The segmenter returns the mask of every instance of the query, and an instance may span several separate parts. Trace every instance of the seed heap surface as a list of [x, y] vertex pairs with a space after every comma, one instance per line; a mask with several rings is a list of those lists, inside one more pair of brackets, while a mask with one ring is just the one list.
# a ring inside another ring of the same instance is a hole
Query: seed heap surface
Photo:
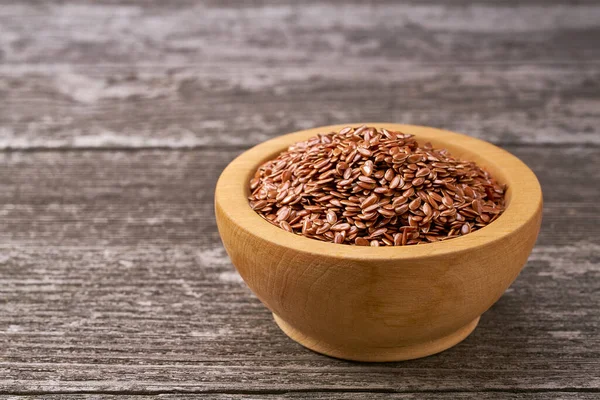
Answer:
[[471, 162], [455, 159], [444, 149], [434, 149], [430, 143], [419, 146], [414, 135], [362, 126], [357, 128], [347, 127], [338, 132], [323, 134], [293, 145], [273, 159], [260, 166], [250, 182], [250, 206], [267, 221], [289, 232], [324, 241], [362, 246], [409, 245], [434, 242], [465, 235], [492, 222], [503, 212], [505, 187], [497, 182], [488, 172]]

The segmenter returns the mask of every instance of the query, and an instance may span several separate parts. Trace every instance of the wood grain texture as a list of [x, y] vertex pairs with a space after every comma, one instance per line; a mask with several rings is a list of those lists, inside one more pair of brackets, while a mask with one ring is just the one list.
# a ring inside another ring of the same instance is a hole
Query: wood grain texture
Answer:
[[6, 63], [51, 63], [88, 64], [107, 63], [200, 64], [210, 61], [253, 61], [272, 65], [331, 60], [351, 62], [368, 58], [439, 63], [573, 63], [600, 59], [596, 38], [600, 32], [600, 5], [596, 2], [479, 2], [469, 1], [449, 2], [363, 2], [353, 1], [342, 6], [333, 1], [298, 4], [295, 0], [259, 2], [179, 1], [175, 2], [99, 1], [88, 2], [55, 0], [43, 2], [3, 1], [0, 17], [0, 45], [2, 61]]
[[145, 392], [243, 390], [247, 391], [314, 390], [434, 391], [489, 390], [559, 390], [596, 389], [600, 381], [598, 374], [600, 305], [596, 296], [600, 274], [597, 262], [598, 246], [588, 244], [561, 248], [537, 247], [519, 279], [491, 310], [484, 314], [477, 330], [461, 344], [436, 356], [404, 363], [375, 365], [355, 364], [327, 358], [308, 351], [285, 337], [274, 324], [270, 313], [250, 293], [236, 275], [221, 247], [215, 243], [214, 247], [178, 246], [163, 248], [159, 246], [37, 249], [26, 245], [3, 249], [2, 277], [0, 390], [6, 392], [133, 391]]
[[[600, 4], [595, 0], [508, 0], [494, 3], [469, 0], [347, 1], [343, 7], [334, 1], [216, 0], [140, 1], [0, 0], [0, 375], [0, 398], [35, 398], [110, 398], [128, 393], [131, 398], [301, 399], [373, 398], [592, 399], [600, 390], [598, 201], [600, 181], [600, 47]], [[305, 128], [357, 120], [388, 121], [432, 125], [473, 135], [500, 144], [524, 160], [540, 177], [546, 202], [541, 236], [527, 266], [512, 288], [483, 318], [476, 332], [456, 348], [434, 357], [406, 363], [365, 366], [323, 357], [302, 349], [279, 332], [266, 309], [254, 298], [234, 271], [219, 241], [212, 209], [213, 188], [220, 170], [242, 150], [273, 136]]]
[[271, 67], [246, 62], [169, 68], [161, 66], [0, 66], [0, 148], [127, 148], [154, 147], [187, 148], [226, 146], [250, 146], [275, 136], [313, 127], [361, 120], [428, 125], [461, 132], [499, 144], [558, 144], [575, 142], [600, 146], [600, 68], [596, 65], [441, 66], [369, 60], [356, 64], [316, 63]]
[[0, 148], [63, 147], [187, 147], [255, 144], [269, 137], [311, 127], [357, 120], [384, 121], [430, 125], [474, 135], [498, 143], [562, 143], [570, 141], [600, 144], [599, 52], [596, 40], [600, 34], [600, 4], [592, 2], [543, 2], [481, 4], [465, 1], [397, 4], [389, 1], [371, 5], [353, 1], [342, 8], [331, 2], [313, 2], [302, 7], [292, 2], [254, 2], [242, 7], [237, 2], [133, 2], [117, 1], [84, 2], [72, 1], [26, 2], [5, 1], [0, 10], [0, 90], [4, 105], [0, 111]]
[[270, 399], [276, 400], [293, 399], [340, 400], [371, 399], [376, 400], [419, 400], [425, 398], [434, 400], [451, 398], [459, 400], [475, 398], [485, 400], [518, 400], [522, 399], [537, 400], [550, 400], [554, 399], [565, 400], [577, 399], [582, 400], [596, 400], [597, 394], [593, 393], [579, 393], [560, 391], [515, 391], [479, 392], [475, 394], [471, 392], [429, 393], [393, 393], [389, 392], [379, 393], [364, 391], [338, 393], [330, 391], [321, 392], [317, 391], [300, 393], [288, 392], [264, 392], [259, 394], [247, 393], [237, 393], [219, 394], [215, 393], [203, 394], [198, 393], [156, 394], [115, 395], [106, 393], [98, 394], [81, 394], [27, 395], [23, 394], [17, 395], [0, 395], [1, 400], [56, 400], [67, 399], [71, 400], [88, 399], [115, 399], [113, 398], [132, 400], [167, 400], [178, 399], [189, 400], [194, 399], [233, 400]]

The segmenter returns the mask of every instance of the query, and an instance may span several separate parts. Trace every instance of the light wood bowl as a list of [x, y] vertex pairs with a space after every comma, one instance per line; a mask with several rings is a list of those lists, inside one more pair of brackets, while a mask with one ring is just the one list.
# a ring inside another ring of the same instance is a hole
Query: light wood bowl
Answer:
[[223, 172], [217, 184], [215, 198], [216, 217], [221, 238], [232, 261], [245, 281], [257, 296], [273, 313], [276, 323], [289, 337], [312, 350], [335, 357], [360, 361], [395, 361], [423, 357], [448, 349], [466, 338], [477, 325], [481, 314], [496, 302], [517, 276], [525, 264], [537, 238], [542, 215], [542, 191], [534, 173], [515, 156], [489, 143], [463, 135], [428, 127], [382, 123], [365, 124], [414, 134], [420, 143], [429, 141], [436, 147], [448, 148], [455, 157], [476, 162], [490, 171], [499, 181], [508, 185], [506, 210], [495, 222], [468, 235], [442, 242], [401, 247], [364, 247], [327, 243], [289, 233], [265, 221], [248, 206], [249, 181], [259, 165], [294, 143], [322, 133], [332, 132], [356, 123], [316, 128], [277, 137], [248, 150], [233, 161]]

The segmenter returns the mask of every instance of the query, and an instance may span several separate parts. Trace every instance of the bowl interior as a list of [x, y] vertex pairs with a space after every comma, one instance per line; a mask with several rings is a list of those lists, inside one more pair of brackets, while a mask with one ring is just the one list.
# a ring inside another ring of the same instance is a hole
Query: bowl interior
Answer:
[[501, 183], [507, 185], [506, 199], [506, 209], [496, 221], [470, 234], [446, 241], [400, 247], [387, 246], [375, 248], [335, 244], [316, 240], [289, 233], [264, 221], [248, 204], [249, 182], [258, 167], [264, 162], [275, 157], [293, 143], [305, 140], [320, 133], [326, 133], [339, 130], [346, 126], [359, 126], [364, 123], [357, 123], [322, 127], [298, 132], [278, 137], [258, 145], [239, 156], [224, 171], [217, 185], [216, 198], [217, 203], [227, 215], [243, 229], [260, 234], [262, 238], [276, 244], [294, 248], [299, 251], [335, 253], [342, 257], [363, 258], [394, 258], [419, 257], [482, 245], [498, 240], [527, 223], [541, 206], [542, 198], [540, 186], [533, 172], [519, 159], [502, 149], [484, 141], [452, 132], [421, 126], [381, 123], [365, 123], [365, 125], [413, 134], [420, 145], [430, 141], [435, 148], [446, 148], [456, 158], [468, 161], [473, 161], [488, 171]]

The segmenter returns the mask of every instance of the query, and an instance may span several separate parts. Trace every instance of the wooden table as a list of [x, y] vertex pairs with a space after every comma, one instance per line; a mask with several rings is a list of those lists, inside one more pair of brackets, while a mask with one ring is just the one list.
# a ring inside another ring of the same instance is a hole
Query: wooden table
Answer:
[[[0, 393], [6, 396], [54, 399], [77, 393], [76, 398], [129, 394], [133, 398], [281, 399], [286, 398], [356, 399], [471, 398], [596, 399], [600, 397], [600, 216], [600, 2], [594, 1], [541, 0], [476, 3], [468, 0], [382, 1], [373, 6], [357, 0], [341, 5], [333, 1], [139, 1], [0, 1]], [[264, 139], [304, 128], [359, 120], [388, 121], [438, 126], [489, 140], [517, 155], [538, 174], [545, 195], [544, 226], [527, 267], [501, 300], [484, 315], [478, 328], [466, 341], [439, 355], [403, 363], [359, 364], [328, 358], [302, 348], [278, 331], [269, 313], [244, 285], [221, 246], [213, 214], [213, 187], [222, 168], [239, 153]]]

